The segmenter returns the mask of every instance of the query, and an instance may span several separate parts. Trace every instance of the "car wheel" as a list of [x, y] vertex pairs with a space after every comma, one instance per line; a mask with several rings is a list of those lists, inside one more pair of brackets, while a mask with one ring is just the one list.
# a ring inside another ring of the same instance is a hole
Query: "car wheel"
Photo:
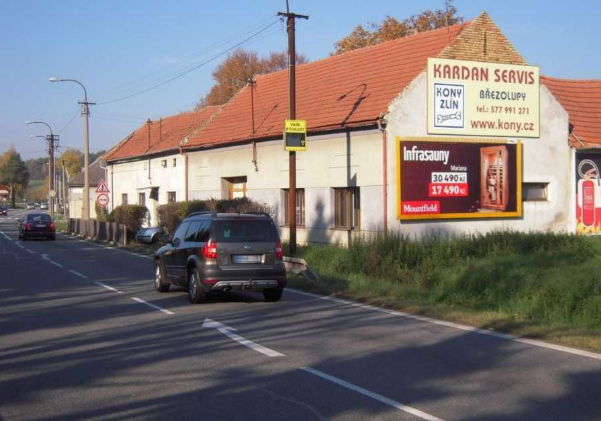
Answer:
[[53, 235], [48, 238], [48, 239], [52, 241], [55, 241], [56, 240], [56, 236], [54, 235]]
[[195, 267], [189, 271], [188, 278], [188, 296], [191, 303], [196, 304], [203, 302], [206, 298], [206, 294], [203, 289], [198, 271]]
[[273, 289], [265, 289], [263, 292], [264, 297], [266, 302], [275, 302], [280, 300], [282, 296], [283, 290], [284, 289], [279, 288], [275, 288]]
[[155, 261], [155, 287], [156, 291], [161, 292], [168, 292], [171, 285], [163, 283], [163, 272], [159, 261]]
[[22, 237], [22, 241], [27, 241], [27, 238], [25, 234], [23, 234]]

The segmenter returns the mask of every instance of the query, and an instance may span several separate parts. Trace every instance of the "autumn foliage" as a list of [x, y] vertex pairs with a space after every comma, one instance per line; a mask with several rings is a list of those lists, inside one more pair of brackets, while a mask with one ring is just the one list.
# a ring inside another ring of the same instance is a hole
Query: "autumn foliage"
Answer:
[[[225, 103], [231, 99], [235, 94], [253, 78], [257, 75], [269, 73], [287, 68], [288, 64], [287, 52], [272, 52], [267, 58], [259, 58], [256, 52], [242, 49], [238, 49], [226, 58], [215, 70], [212, 74], [215, 84], [211, 89], [208, 94], [199, 101], [197, 108], [201, 108], [210, 105], [220, 105]], [[297, 56], [296, 64], [302, 64], [308, 62], [307, 58], [301, 54]]]
[[416, 32], [422, 32], [443, 27], [457, 24], [463, 22], [463, 17], [456, 16], [457, 8], [449, 3], [448, 14], [446, 10], [427, 10], [419, 14], [400, 21], [395, 18], [390, 16], [386, 16], [381, 23], [369, 23], [366, 28], [361, 25], [356, 26], [354, 30], [347, 36], [343, 38], [335, 44], [335, 50], [334, 54], [340, 54], [353, 50], [404, 37]]

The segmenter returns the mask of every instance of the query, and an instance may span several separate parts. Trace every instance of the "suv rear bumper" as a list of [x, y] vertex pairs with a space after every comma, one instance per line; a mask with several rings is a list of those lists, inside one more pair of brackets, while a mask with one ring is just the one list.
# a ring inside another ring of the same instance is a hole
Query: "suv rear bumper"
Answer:
[[268, 289], [282, 288], [286, 285], [286, 280], [264, 279], [253, 279], [249, 280], [242, 280], [220, 281], [212, 285], [208, 284], [202, 284], [208, 291], [218, 291], [241, 290], [257, 291], [258, 292]]

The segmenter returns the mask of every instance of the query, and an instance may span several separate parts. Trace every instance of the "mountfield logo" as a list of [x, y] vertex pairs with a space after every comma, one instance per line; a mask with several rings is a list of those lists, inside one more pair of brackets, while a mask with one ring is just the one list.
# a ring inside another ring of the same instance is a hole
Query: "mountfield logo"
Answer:
[[405, 201], [401, 203], [402, 210], [402, 214], [406, 215], [417, 214], [440, 214], [440, 202], [436, 201]]

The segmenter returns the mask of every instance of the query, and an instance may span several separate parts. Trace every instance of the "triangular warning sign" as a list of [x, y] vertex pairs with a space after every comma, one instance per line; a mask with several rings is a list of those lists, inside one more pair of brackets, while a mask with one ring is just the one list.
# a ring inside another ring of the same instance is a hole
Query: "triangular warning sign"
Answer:
[[109, 193], [110, 191], [104, 179], [101, 179], [99, 183], [96, 190], [96, 193]]

